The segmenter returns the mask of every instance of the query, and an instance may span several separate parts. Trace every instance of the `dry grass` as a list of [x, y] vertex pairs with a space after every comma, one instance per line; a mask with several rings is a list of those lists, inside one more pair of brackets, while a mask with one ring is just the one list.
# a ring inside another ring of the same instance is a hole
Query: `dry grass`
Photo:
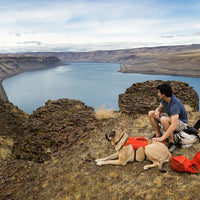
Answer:
[[196, 121], [200, 119], [200, 112], [193, 112], [193, 110], [190, 106], [186, 105], [185, 106], [188, 116], [188, 121], [189, 119], [188, 125], [191, 126], [195, 126], [193, 125], [197, 122]]
[[96, 117], [98, 120], [103, 119], [114, 118], [115, 116], [115, 114], [113, 110], [112, 109], [108, 109], [104, 106], [106, 105], [102, 105], [98, 108], [97, 108], [95, 113], [96, 115]]

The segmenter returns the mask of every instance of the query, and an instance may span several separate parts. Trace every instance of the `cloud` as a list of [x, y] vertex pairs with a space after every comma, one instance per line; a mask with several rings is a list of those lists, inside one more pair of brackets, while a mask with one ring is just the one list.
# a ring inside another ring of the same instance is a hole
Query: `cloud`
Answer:
[[[169, 44], [173, 41], [174, 44], [187, 41], [188, 38], [181, 36], [182, 35], [193, 37], [197, 39], [200, 28], [199, 22], [200, 12], [200, 7], [198, 1], [183, 2], [171, 1], [143, 0], [112, 0], [108, 1], [104, 0], [101, 1], [97, 0], [56, 0], [58, 1], [51, 0], [47, 1], [19, 0], [20, 1], [10, 0], [6, 1], [2, 0], [0, 7], [0, 24], [1, 28], [0, 37], [0, 45], [5, 44], [10, 47], [15, 47], [24, 45], [26, 46], [34, 45], [35, 49], [38, 45], [41, 49], [56, 45], [56, 49], [60, 49], [62, 45], [74, 44], [78, 50], [78, 45], [89, 44], [97, 48], [97, 43], [101, 49], [103, 44], [109, 44], [114, 48], [119, 48], [113, 43], [124, 46], [123, 43], [140, 44], [148, 45], [151, 44]], [[190, 41], [195, 41], [192, 37]], [[86, 49], [86, 45], [81, 49]], [[68, 48], [76, 48], [72, 46]], [[196, 7], [192, 5], [198, 5]]]
[[40, 52], [44, 51], [57, 52], [67, 52], [65, 51], [75, 52], [73, 51], [80, 52], [90, 51], [101, 50], [126, 49], [137, 48], [146, 46], [147, 47], [158, 46], [162, 45], [161, 43], [157, 43], [133, 42], [134, 43], [126, 42], [106, 42], [102, 43], [94, 43], [74, 44], [50, 44], [52, 45], [46, 44], [42, 44], [39, 46], [38, 46], [33, 43], [28, 43], [28, 45], [26, 44], [27, 45], [20, 44], [20, 46], [10, 47], [5, 50], [4, 48], [0, 49], [0, 53], [4, 53], [11, 52], [13, 53], [18, 52]]
[[[129, 21], [133, 19], [134, 21], [138, 20], [151, 19], [159, 17], [162, 18], [166, 12], [166, 11], [162, 9], [162, 13], [157, 7], [159, 6], [152, 5], [154, 1], [129, 1], [125, 0], [125, 1], [66, 1], [49, 1], [45, 4], [41, 5], [37, 3], [36, 4], [30, 1], [31, 5], [26, 2], [17, 4], [12, 6], [12, 10], [10, 7], [3, 12], [0, 12], [1, 24], [6, 25], [11, 24], [17, 27], [24, 27], [28, 28], [33, 26], [36, 27], [43, 29], [47, 28], [55, 31], [54, 27], [59, 27], [60, 31], [64, 29], [69, 30], [69, 26], [80, 26], [82, 27], [88, 23], [92, 25], [96, 24], [103, 24], [109, 21], [117, 23], [119, 21], [129, 20]], [[60, 28], [59, 26], [62, 24]]]
[[164, 35], [160, 37], [164, 38], [174, 38], [174, 36], [172, 35]]
[[193, 35], [195, 36], [200, 36], [200, 32], [198, 32]]
[[179, 37], [188, 37], [188, 35], [180, 34], [176, 35]]
[[21, 33], [16, 33], [12, 32], [14, 33], [11, 32], [8, 34], [13, 35], [19, 37], [21, 36]]
[[20, 42], [16, 43], [19, 44], [22, 45], [20, 44], [31, 45], [37, 45], [38, 46], [42, 44], [42, 42], [38, 41], [28, 41], [24, 42]]

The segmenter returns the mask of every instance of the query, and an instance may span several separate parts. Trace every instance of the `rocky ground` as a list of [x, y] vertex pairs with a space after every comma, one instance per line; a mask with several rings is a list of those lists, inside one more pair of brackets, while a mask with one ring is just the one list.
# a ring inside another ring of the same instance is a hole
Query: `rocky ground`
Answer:
[[[151, 200], [160, 199], [166, 200], [171, 199], [199, 200], [199, 185], [200, 177], [198, 174], [178, 173], [172, 170], [168, 164], [164, 164], [169, 173], [161, 173], [157, 167], [144, 172], [143, 166], [150, 162], [146, 160], [142, 162], [129, 163], [125, 166], [96, 166], [95, 159], [114, 153], [116, 151], [105, 138], [104, 134], [109, 131], [115, 126], [122, 127], [131, 136], [142, 136], [149, 137], [154, 134], [150, 125], [146, 114], [138, 112], [130, 115], [122, 112], [109, 111], [105, 110], [99, 116], [99, 112], [94, 112], [94, 109], [77, 100], [63, 99], [55, 101], [48, 101], [44, 107], [39, 107], [31, 116], [25, 113], [8, 102], [0, 101], [0, 128], [1, 132], [0, 137], [0, 199], [23, 199], [30, 200], [35, 199], [39, 200], [98, 199], [153, 199]], [[173, 154], [174, 156], [185, 155], [191, 160], [200, 148], [199, 142], [187, 149], [177, 148]], [[187, 106], [189, 118], [189, 125], [193, 125], [200, 117], [200, 112], [193, 107]]]

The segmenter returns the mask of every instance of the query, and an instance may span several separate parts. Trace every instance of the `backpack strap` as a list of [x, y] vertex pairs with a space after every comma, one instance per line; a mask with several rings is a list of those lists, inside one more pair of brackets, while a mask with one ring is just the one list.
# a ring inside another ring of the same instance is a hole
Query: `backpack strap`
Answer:
[[134, 151], [134, 162], [136, 162], [136, 156], [137, 148], [135, 146]]

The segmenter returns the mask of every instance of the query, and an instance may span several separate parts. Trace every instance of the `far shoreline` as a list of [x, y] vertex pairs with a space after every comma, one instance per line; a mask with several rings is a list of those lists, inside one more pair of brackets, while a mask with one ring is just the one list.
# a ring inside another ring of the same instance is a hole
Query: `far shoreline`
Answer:
[[169, 73], [152, 72], [144, 71], [121, 71], [119, 70], [118, 72], [126, 74], [134, 74], [132, 73], [137, 74], [156, 75], [172, 76], [181, 77], [197, 78], [200, 78], [200, 76], [198, 75], [197, 75], [189, 74], [191, 75], [185, 74]]

